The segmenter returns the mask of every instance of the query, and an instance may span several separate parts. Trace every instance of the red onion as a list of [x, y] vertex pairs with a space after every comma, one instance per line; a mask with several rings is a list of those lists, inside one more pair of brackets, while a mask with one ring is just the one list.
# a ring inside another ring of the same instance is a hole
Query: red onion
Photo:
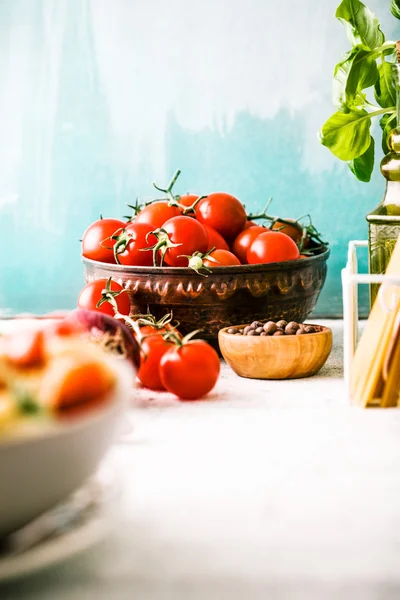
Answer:
[[77, 328], [88, 333], [93, 341], [97, 342], [106, 350], [116, 354], [125, 356], [134, 366], [136, 370], [140, 367], [140, 350], [137, 342], [130, 329], [122, 322], [110, 316], [97, 311], [93, 311], [85, 309], [75, 309], [68, 314], [62, 321], [73, 328]]

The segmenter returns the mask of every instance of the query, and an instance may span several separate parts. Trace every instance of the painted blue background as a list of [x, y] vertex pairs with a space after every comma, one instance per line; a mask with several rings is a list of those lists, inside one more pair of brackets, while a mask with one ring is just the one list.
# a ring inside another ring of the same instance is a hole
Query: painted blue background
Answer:
[[[331, 112], [331, 77], [334, 64], [348, 46], [343, 28], [334, 17], [337, 0], [307, 0], [276, 3], [271, 0], [168, 0], [1, 0], [0, 5], [0, 303], [1, 312], [38, 312], [73, 307], [83, 280], [79, 239], [87, 225], [102, 212], [106, 217], [127, 214], [125, 204], [152, 194], [151, 181], [166, 182], [178, 166], [183, 172], [177, 191], [209, 192], [222, 189], [239, 197], [249, 209], [261, 209], [270, 195], [274, 198], [270, 212], [289, 217], [311, 212], [315, 223], [332, 245], [329, 277], [317, 309], [318, 314], [341, 314], [340, 270], [344, 264], [348, 239], [366, 238], [365, 215], [383, 196], [384, 184], [377, 167], [371, 184], [361, 184], [317, 141], [317, 131]], [[388, 38], [395, 38], [397, 22], [389, 14], [388, 0], [371, 0], [367, 3], [379, 15]]]

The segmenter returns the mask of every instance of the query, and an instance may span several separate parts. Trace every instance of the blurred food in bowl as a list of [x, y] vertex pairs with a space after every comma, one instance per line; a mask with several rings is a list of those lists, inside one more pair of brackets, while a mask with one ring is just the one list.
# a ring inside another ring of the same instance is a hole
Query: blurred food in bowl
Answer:
[[130, 398], [135, 374], [132, 363], [125, 359], [117, 359], [76, 332], [61, 333], [46, 327], [42, 329], [23, 329], [0, 339], [0, 537], [12, 532], [49, 509], [67, 496], [82, 484], [94, 471], [113, 439], [119, 419]]

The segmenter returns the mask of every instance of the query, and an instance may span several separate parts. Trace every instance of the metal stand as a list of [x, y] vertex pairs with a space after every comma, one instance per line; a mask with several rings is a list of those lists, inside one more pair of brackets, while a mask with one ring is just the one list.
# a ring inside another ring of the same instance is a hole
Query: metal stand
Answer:
[[[343, 346], [344, 350], [344, 376], [347, 387], [349, 387], [349, 380], [351, 363], [357, 346], [359, 334], [358, 327], [359, 322], [358, 305], [358, 284], [384, 284], [400, 286], [400, 277], [390, 277], [386, 275], [360, 274], [358, 270], [357, 248], [367, 248], [369, 242], [365, 240], [359, 241], [349, 241], [347, 262], [346, 266], [342, 271], [343, 308], [344, 332]], [[383, 297], [379, 293], [380, 301], [384, 301]]]

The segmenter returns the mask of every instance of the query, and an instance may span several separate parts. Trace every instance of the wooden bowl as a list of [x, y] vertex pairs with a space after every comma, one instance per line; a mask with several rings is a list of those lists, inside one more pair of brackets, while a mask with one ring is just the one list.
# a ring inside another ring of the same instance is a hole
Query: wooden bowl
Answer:
[[319, 295], [326, 278], [329, 249], [323, 247], [307, 259], [289, 261], [280, 263], [213, 267], [207, 277], [202, 277], [189, 268], [181, 267], [138, 267], [103, 263], [83, 258], [85, 283], [101, 278], [112, 278], [126, 288], [131, 302], [131, 314], [146, 312], [147, 306], [153, 315], [159, 318], [172, 310], [175, 320], [179, 322], [181, 332], [185, 334], [196, 329], [201, 329], [203, 338], [211, 342], [216, 341], [220, 329], [229, 325], [235, 325], [251, 320], [274, 320], [283, 319], [290, 321], [303, 322], [314, 309]]
[[224, 358], [231, 368], [241, 377], [260, 379], [288, 379], [308, 377], [317, 373], [325, 363], [332, 349], [332, 332], [330, 328], [314, 325], [319, 331], [310, 334], [283, 336], [248, 336], [228, 334], [226, 328], [220, 330], [218, 339], [220, 350]]

